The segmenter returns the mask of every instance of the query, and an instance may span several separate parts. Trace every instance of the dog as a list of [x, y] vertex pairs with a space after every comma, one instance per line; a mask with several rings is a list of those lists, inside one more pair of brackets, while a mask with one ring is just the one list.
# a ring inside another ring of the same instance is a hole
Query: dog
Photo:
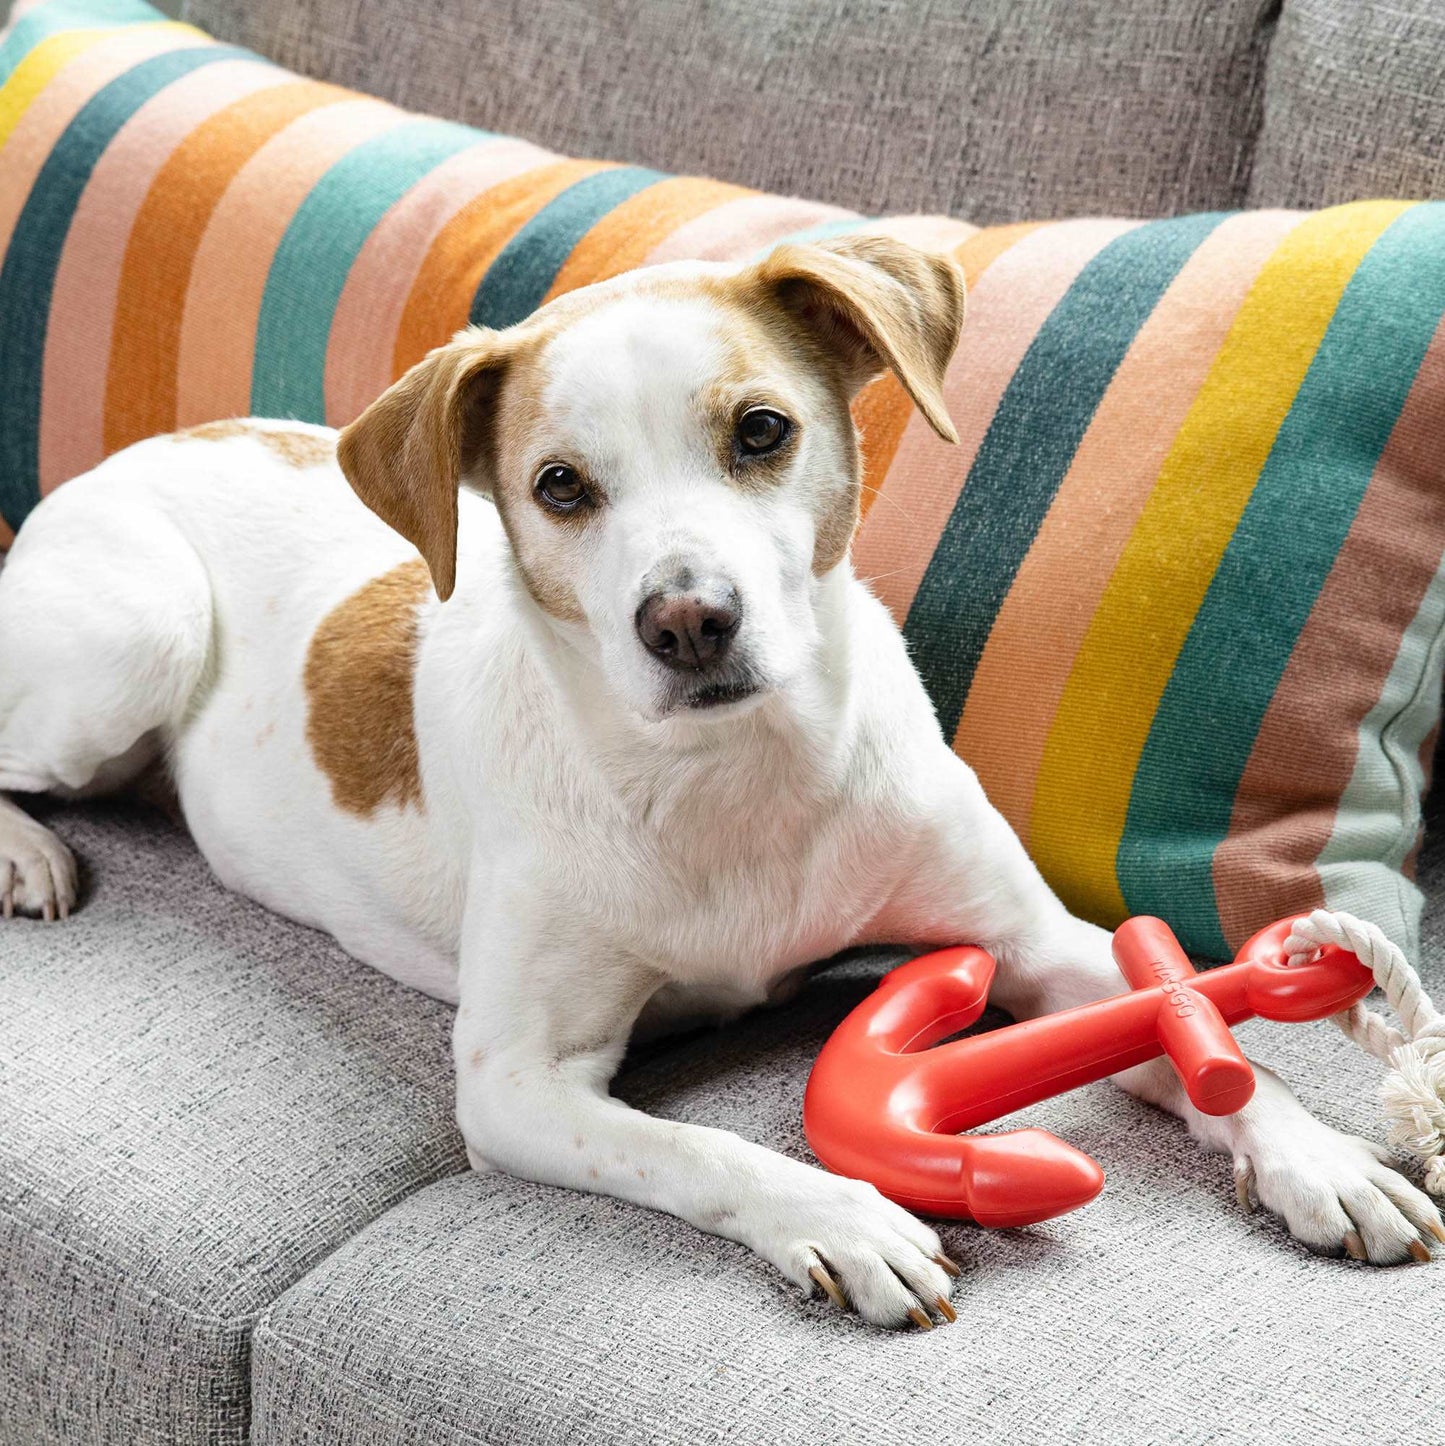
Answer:
[[[810, 963], [855, 945], [980, 943], [999, 960], [993, 1001], [1020, 1019], [1119, 992], [1107, 931], [1070, 916], [944, 737], [894, 624], [849, 565], [862, 476], [850, 399], [888, 369], [937, 433], [956, 441], [940, 388], [964, 318], [964, 284], [954, 263], [881, 238], [782, 246], [757, 263], [663, 264], [567, 294], [506, 331], [466, 330], [422, 360], [340, 433], [290, 422], [218, 422], [133, 445], [45, 499], [22, 526], [0, 583], [0, 789], [76, 796], [122, 789], [163, 768], [196, 843], [223, 884], [333, 937], [357, 959], [455, 1005], [456, 1114], [471, 1164], [660, 1208], [753, 1249], [793, 1282], [886, 1327], [952, 1320], [953, 1265], [934, 1231], [865, 1183], [829, 1174], [723, 1131], [654, 1119], [611, 1098], [607, 1086], [632, 1035], [733, 1016], [787, 993]], [[1422, 1233], [1445, 1240], [1437, 1209], [1372, 1146], [1317, 1122], [1267, 1070], [1244, 1111], [1218, 1119], [1194, 1111], [1166, 1061], [1118, 1077], [1126, 1091], [1180, 1115], [1203, 1145], [1232, 1155], [1237, 1180], [1311, 1249], [1387, 1263], [1422, 1255]], [[63, 919], [77, 902], [76, 864], [62, 843], [6, 797], [0, 804], [0, 900], [5, 910]]]

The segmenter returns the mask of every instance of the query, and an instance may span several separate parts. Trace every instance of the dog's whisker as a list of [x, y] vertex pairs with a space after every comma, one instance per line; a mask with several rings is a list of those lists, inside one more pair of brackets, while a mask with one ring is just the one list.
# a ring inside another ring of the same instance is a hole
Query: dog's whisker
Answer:
[[916, 521], [915, 517], [895, 498], [882, 489], [865, 483], [861, 485], [861, 490], [871, 493], [877, 501], [886, 501], [904, 521], [913, 526]]

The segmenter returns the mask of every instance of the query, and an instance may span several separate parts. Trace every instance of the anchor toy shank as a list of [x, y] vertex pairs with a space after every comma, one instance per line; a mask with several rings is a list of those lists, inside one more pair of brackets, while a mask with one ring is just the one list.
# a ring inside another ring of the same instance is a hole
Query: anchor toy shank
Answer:
[[1293, 920], [1282, 921], [1249, 940], [1234, 964], [1197, 974], [1165, 923], [1142, 917], [1120, 925], [1113, 953], [1131, 990], [1106, 999], [932, 1048], [936, 1042], [973, 1024], [986, 1006], [995, 961], [981, 949], [966, 947], [936, 951], [896, 970], [844, 1020], [822, 1051], [810, 1078], [804, 1101], [804, 1127], [815, 1154], [829, 1169], [869, 1181], [898, 1203], [932, 1215], [972, 1218], [987, 1226], [1013, 1226], [1047, 1219], [1088, 1202], [1103, 1186], [1103, 1172], [1091, 1158], [1043, 1130], [1027, 1129], [982, 1136], [958, 1133], [1164, 1054], [1170, 1058], [1194, 1104], [1206, 1114], [1230, 1114], [1246, 1105], [1254, 1089], [1253, 1073], [1229, 1027], [1255, 1015], [1291, 1023], [1324, 1018], [1365, 996], [1374, 979], [1352, 954], [1330, 947], [1311, 963], [1286, 966], [1282, 946]]

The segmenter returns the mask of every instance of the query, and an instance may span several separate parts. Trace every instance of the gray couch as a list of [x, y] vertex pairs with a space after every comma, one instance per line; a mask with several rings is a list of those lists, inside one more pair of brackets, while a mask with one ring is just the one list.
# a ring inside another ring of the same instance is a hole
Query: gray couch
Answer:
[[[0, 933], [0, 1442], [230, 1443], [1015, 1442], [1437, 1442], [1445, 1438], [1440, 1367], [1441, 1266], [1384, 1271], [1308, 1256], [1272, 1220], [1237, 1209], [1226, 1161], [1199, 1155], [1173, 1122], [1100, 1086], [1029, 1113], [1106, 1163], [1110, 1184], [1086, 1211], [1017, 1233], [948, 1226], [947, 1247], [965, 1266], [957, 1325], [925, 1335], [877, 1333], [797, 1294], [748, 1252], [664, 1217], [599, 1199], [468, 1172], [450, 1114], [449, 1011], [351, 962], [330, 942], [219, 889], [184, 836], [154, 816], [117, 807], [43, 808], [87, 863], [86, 907], [64, 927], [16, 921]], [[191, 0], [191, 19], [305, 70], [569, 150], [721, 175], [870, 209], [938, 208], [983, 221], [1099, 210], [1140, 214], [1243, 205], [1307, 205], [1372, 194], [1445, 195], [1445, 7], [1435, 0], [936, 0]], [[891, 961], [863, 956], [825, 970], [790, 1008], [630, 1060], [617, 1091], [661, 1115], [726, 1126], [806, 1159], [798, 1108], [809, 1063], [829, 1030]], [[1246, 1040], [1332, 1122], [1372, 1133], [1376, 1068], [1331, 1029], [1260, 1026]], [[1445, 844], [1424, 851], [1426, 982], [1445, 989]]]

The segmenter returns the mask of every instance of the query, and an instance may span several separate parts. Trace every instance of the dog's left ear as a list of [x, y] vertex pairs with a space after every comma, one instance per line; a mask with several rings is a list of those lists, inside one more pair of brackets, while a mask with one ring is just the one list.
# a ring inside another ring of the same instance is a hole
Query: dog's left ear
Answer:
[[509, 349], [505, 337], [495, 332], [471, 328], [429, 353], [341, 432], [337, 458], [354, 491], [367, 506], [416, 547], [428, 565], [438, 597], [445, 601], [454, 590], [457, 552], [458, 491], [463, 479], [486, 491], [492, 419]]
[[933, 429], [949, 443], [958, 440], [941, 391], [947, 366], [957, 345], [965, 311], [965, 287], [961, 268], [949, 257], [928, 253], [886, 237], [854, 236], [819, 243], [781, 245], [742, 276], [745, 284], [758, 287], [813, 332], [831, 355], [842, 358], [850, 391], [855, 391], [886, 368], [890, 368]]

